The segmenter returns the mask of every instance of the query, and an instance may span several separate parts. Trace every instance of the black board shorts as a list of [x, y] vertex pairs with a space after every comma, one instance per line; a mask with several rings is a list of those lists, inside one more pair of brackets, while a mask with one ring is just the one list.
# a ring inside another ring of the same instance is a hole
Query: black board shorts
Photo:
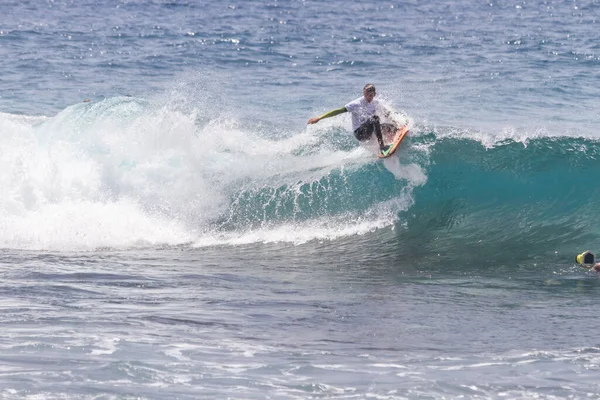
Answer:
[[[375, 125], [379, 122], [379, 117], [372, 117], [364, 123], [358, 128], [354, 131], [354, 135], [358, 141], [366, 141], [370, 139], [373, 133], [376, 133], [376, 129]], [[381, 131], [385, 133], [386, 132], [394, 132], [396, 129], [396, 125], [385, 123], [380, 125]]]

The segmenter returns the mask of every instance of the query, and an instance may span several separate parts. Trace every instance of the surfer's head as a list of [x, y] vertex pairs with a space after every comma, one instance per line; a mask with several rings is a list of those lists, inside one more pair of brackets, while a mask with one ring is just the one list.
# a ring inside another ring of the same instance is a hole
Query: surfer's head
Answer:
[[581, 265], [590, 268], [588, 267], [594, 266], [595, 262], [595, 258], [594, 254], [588, 251], [586, 251], [576, 256], [576, 262]]
[[374, 85], [372, 84], [367, 84], [363, 89], [363, 95], [366, 100], [366, 101], [370, 103], [374, 98], [376, 94], [376, 90]]

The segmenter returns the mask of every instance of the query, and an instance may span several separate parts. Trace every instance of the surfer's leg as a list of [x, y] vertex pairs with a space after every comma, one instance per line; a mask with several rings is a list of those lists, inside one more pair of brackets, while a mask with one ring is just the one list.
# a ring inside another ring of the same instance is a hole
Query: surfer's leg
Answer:
[[395, 125], [390, 123], [382, 123], [381, 126], [382, 134], [385, 135], [393, 136], [396, 131], [399, 128]]
[[370, 139], [374, 131], [381, 149], [386, 147], [383, 142], [381, 127], [378, 116], [373, 116], [360, 126], [354, 133], [355, 137], [360, 141], [365, 141]]
[[378, 116], [374, 116], [370, 118], [370, 120], [373, 126], [381, 149], [385, 148], [385, 147], [382, 136], [381, 126], [380, 121]]
[[371, 137], [372, 131], [372, 127], [369, 123], [369, 121], [367, 121], [357, 129], [354, 132], [356, 139], [362, 142], [363, 141], [367, 141]]

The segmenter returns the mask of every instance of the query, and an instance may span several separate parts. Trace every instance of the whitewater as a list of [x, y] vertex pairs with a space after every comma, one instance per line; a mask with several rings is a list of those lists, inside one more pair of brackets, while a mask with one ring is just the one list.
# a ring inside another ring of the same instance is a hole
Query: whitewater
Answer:
[[[391, 193], [382, 201], [373, 196], [356, 207], [343, 200], [354, 189], [347, 184], [362, 166], [379, 169], [370, 150], [355, 146], [339, 127], [336, 137], [317, 132], [303, 132], [289, 137], [269, 139], [233, 120], [220, 119], [204, 121], [193, 112], [187, 114], [140, 99], [121, 97], [71, 106], [52, 117], [26, 117], [3, 115], [3, 121], [9, 132], [2, 146], [2, 183], [7, 193], [3, 200], [4, 248], [71, 250], [176, 245], [199, 245], [270, 241], [303, 242], [317, 238], [329, 238], [366, 232], [395, 223], [394, 215], [410, 202], [410, 188], [427, 180], [416, 164], [401, 168], [397, 160], [386, 163], [404, 183], [400, 188], [408, 193], [399, 197]], [[284, 231], [295, 229], [297, 233], [287, 236]]]

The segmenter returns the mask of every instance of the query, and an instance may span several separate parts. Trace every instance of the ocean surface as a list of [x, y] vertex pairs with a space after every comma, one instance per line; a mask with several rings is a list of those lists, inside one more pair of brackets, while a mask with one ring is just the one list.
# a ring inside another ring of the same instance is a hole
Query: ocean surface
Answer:
[[[385, 1], [357, 2], [300, 0], [190, 1], [86, 0], [4, 1], [0, 22], [0, 399], [579, 399], [600, 397], [600, 280], [573, 261], [585, 249], [600, 253], [600, 85], [600, 0]], [[353, 138], [348, 114], [307, 125], [305, 121], [357, 98], [367, 82], [411, 127], [397, 155], [379, 161], [371, 145], [361, 145]]]

